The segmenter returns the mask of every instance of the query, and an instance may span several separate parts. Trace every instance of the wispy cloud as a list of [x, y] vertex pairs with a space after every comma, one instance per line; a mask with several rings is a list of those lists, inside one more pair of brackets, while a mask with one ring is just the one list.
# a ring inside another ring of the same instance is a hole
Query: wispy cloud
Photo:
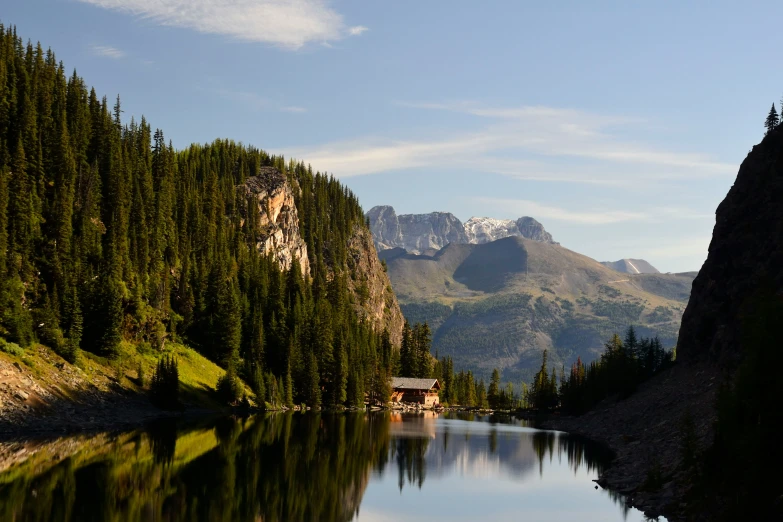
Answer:
[[92, 53], [97, 56], [109, 58], [114, 59], [120, 59], [126, 56], [125, 52], [117, 48], [111, 46], [95, 45], [90, 45], [89, 48]]
[[369, 30], [367, 27], [359, 25], [360, 26], [354, 26], [349, 28], [348, 33], [353, 36], [357, 36]]
[[477, 198], [480, 202], [488, 204], [510, 215], [529, 215], [544, 220], [565, 222], [575, 224], [600, 225], [632, 221], [646, 221], [652, 219], [652, 214], [645, 212], [623, 211], [617, 210], [573, 211], [559, 207], [542, 204], [534, 201], [521, 199], [487, 198]]
[[628, 185], [667, 179], [688, 179], [727, 175], [736, 172], [735, 165], [723, 163], [703, 154], [669, 151], [642, 142], [630, 141], [626, 136], [634, 135], [634, 129], [645, 126], [643, 120], [621, 116], [597, 114], [571, 109], [540, 106], [527, 106], [503, 108], [484, 107], [464, 102], [448, 104], [428, 103], [398, 103], [398, 105], [419, 110], [443, 110], [478, 117], [477, 122], [462, 125], [466, 130], [460, 133], [449, 132], [437, 137], [424, 137], [415, 141], [384, 138], [350, 140], [288, 150], [287, 154], [303, 158], [342, 177], [424, 167], [443, 168], [463, 168], [534, 180], [599, 184]]
[[82, 2], [136, 16], [162, 25], [192, 29], [204, 33], [223, 35], [243, 41], [267, 43], [290, 49], [298, 49], [311, 42], [325, 42], [336, 41], [348, 36], [357, 36], [368, 29], [363, 26], [348, 27], [340, 14], [324, 0], [77, 0]]

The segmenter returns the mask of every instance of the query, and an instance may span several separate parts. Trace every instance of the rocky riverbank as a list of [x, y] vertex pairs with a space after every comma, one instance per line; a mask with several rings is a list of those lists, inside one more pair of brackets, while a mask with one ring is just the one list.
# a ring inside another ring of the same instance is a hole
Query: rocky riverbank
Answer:
[[641, 510], [649, 517], [666, 516], [670, 522], [686, 520], [686, 496], [691, 484], [691, 475], [682, 463], [688, 451], [701, 451], [711, 442], [715, 413], [716, 394], [722, 379], [720, 372], [710, 365], [690, 366], [678, 364], [643, 384], [631, 397], [621, 401], [605, 401], [593, 410], [579, 417], [553, 416], [541, 422], [541, 427], [575, 433], [607, 445], [616, 454], [612, 464], [597, 480], [601, 486], [625, 495], [629, 505]]

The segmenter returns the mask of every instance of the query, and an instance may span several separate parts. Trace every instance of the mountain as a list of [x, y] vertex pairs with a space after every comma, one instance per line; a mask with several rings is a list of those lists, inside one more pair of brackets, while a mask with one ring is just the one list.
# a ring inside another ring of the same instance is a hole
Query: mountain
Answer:
[[550, 235], [538, 221], [530, 217], [524, 217], [520, 218], [516, 221], [482, 217], [471, 217], [464, 225], [465, 231], [468, 238], [468, 243], [476, 244], [480, 244], [489, 242], [507, 237], [514, 237], [519, 236], [538, 241], [549, 243], [555, 243]]
[[427, 214], [413, 214], [397, 215], [392, 206], [376, 206], [366, 213], [378, 252], [398, 247], [415, 254], [431, 254], [449, 244], [481, 244], [507, 237], [522, 237], [548, 243], [555, 243], [550, 235], [539, 222], [530, 217], [523, 217], [515, 221], [481, 217], [474, 217], [463, 224], [456, 216], [447, 212], [434, 212]]
[[412, 323], [427, 321], [433, 330], [433, 348], [441, 355], [453, 355], [455, 368], [465, 367], [485, 377], [495, 367], [502, 369], [504, 380], [528, 379], [540, 363], [542, 350], [549, 349], [552, 363], [569, 365], [578, 357], [590, 362], [603, 350], [603, 344], [614, 332], [621, 332], [633, 323], [639, 336], [659, 335], [667, 347], [674, 347], [682, 313], [695, 274], [640, 274], [624, 276], [594, 260], [558, 245], [515, 236], [481, 244], [450, 244], [433, 255], [411, 254], [400, 248], [380, 251], [406, 319]]
[[[783, 416], [780, 406], [783, 390], [780, 326], [783, 308], [783, 127], [773, 128], [747, 155], [729, 192], [718, 207], [708, 256], [692, 285], [691, 295], [682, 316], [675, 365], [644, 383], [627, 400], [607, 400], [586, 416], [549, 423], [548, 428], [575, 432], [603, 442], [617, 454], [615, 464], [599, 478], [603, 485], [621, 490], [650, 516], [663, 514], [670, 520], [724, 521], [780, 519], [783, 478], [764, 470], [778, 469], [783, 462], [783, 450], [778, 442]], [[654, 288], [676, 293], [677, 289], [666, 286], [661, 274], [643, 275]], [[660, 487], [650, 488], [652, 456]]]
[[659, 271], [646, 261], [641, 259], [623, 259], [613, 262], [606, 261], [601, 263], [601, 264], [619, 272], [633, 274], [650, 274], [659, 273]]
[[397, 216], [392, 206], [375, 206], [366, 214], [378, 251], [396, 247], [401, 247], [410, 252], [420, 252], [429, 249], [437, 250], [450, 243], [468, 243], [463, 224], [453, 214], [445, 212], [434, 212], [427, 214], [410, 214]]
[[[34, 356], [40, 343], [72, 365], [96, 355], [112, 364], [118, 376], [125, 370], [136, 374], [143, 363], [172, 352], [174, 345], [187, 344], [223, 368], [230, 379], [243, 378], [256, 394], [257, 403], [356, 405], [364, 402], [365, 392], [391, 369], [393, 345], [400, 343], [403, 318], [387, 275], [377, 255], [363, 211], [355, 195], [335, 179], [299, 163], [224, 138], [175, 150], [160, 128], [154, 131], [145, 118], [122, 121], [122, 102], [102, 99], [76, 74], [68, 76], [53, 52], [24, 42], [13, 28], [0, 27], [0, 209], [0, 347], [15, 356]], [[242, 387], [228, 386], [229, 393]]]

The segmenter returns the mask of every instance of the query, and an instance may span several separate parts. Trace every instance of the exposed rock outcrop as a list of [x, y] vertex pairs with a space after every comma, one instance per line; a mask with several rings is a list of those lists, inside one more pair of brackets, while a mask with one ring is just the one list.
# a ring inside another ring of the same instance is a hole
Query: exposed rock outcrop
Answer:
[[640, 259], [620, 259], [620, 260], [611, 262], [609, 261], [600, 262], [605, 266], [622, 273], [637, 274], [654, 274], [661, 273], [647, 261]]
[[553, 240], [552, 235], [546, 231], [541, 223], [531, 217], [526, 216], [518, 219], [516, 222], [517, 227], [522, 237], [541, 242], [555, 244], [560, 244]]
[[392, 343], [396, 346], [400, 346], [404, 319], [387, 274], [377, 255], [370, 232], [364, 227], [356, 226], [348, 242], [347, 259], [351, 274], [348, 284], [355, 297], [354, 305], [359, 317], [364, 317], [371, 322], [377, 331], [388, 329]]
[[449, 244], [481, 244], [512, 236], [525, 238], [548, 243], [557, 244], [539, 222], [530, 217], [523, 217], [515, 221], [481, 217], [473, 217], [464, 224], [453, 214], [446, 212], [434, 212], [427, 214], [411, 214], [397, 215], [393, 207], [387, 205], [373, 207], [366, 215], [369, 221], [377, 251], [395, 248], [402, 248], [411, 253], [422, 254], [439, 250]]
[[783, 292], [783, 187], [783, 129], [778, 128], [752, 149], [740, 167], [735, 183], [716, 211], [716, 221], [708, 257], [693, 284], [691, 298], [684, 314], [678, 345], [678, 359], [690, 361], [707, 360], [730, 366], [736, 364], [741, 356], [739, 349], [740, 326], [743, 309], [761, 289], [770, 290], [779, 295]]
[[239, 209], [242, 214], [242, 224], [245, 225], [248, 219], [255, 219], [256, 241], [258, 250], [266, 254], [271, 253], [284, 269], [289, 269], [295, 257], [299, 260], [304, 275], [309, 275], [310, 270], [306, 244], [300, 233], [299, 219], [292, 188], [282, 173], [273, 167], [261, 167], [257, 175], [248, 178], [245, 183], [237, 187], [237, 191], [246, 198], [250, 199], [258, 209], [258, 214], [254, 216], [247, 216], [247, 207], [243, 206]]

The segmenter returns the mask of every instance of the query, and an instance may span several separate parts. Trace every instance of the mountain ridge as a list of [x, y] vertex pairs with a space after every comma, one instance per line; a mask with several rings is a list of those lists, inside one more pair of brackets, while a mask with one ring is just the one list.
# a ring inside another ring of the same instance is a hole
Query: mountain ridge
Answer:
[[462, 244], [481, 244], [508, 237], [522, 237], [543, 242], [557, 244], [552, 237], [536, 219], [526, 216], [514, 220], [483, 217], [472, 217], [464, 223], [451, 213], [439, 211], [423, 214], [398, 214], [390, 204], [372, 207], [366, 214], [378, 252], [399, 247], [411, 253], [420, 254], [432, 249], [439, 250], [451, 243]]
[[640, 336], [660, 335], [668, 347], [675, 345], [679, 321], [695, 274], [632, 274], [622, 277], [615, 271], [588, 257], [555, 244], [537, 241], [516, 236], [481, 244], [450, 244], [431, 255], [414, 254], [399, 248], [379, 251], [379, 256], [387, 263], [389, 275], [405, 316], [411, 322], [428, 321], [433, 332], [433, 347], [440, 355], [452, 355], [456, 366], [465, 367], [485, 377], [495, 366], [504, 371], [503, 378], [516, 382], [520, 378], [529, 379], [532, 369], [540, 365], [541, 352], [548, 348], [552, 363], [569, 365], [577, 356], [588, 362], [600, 353], [607, 338], [634, 323]]

